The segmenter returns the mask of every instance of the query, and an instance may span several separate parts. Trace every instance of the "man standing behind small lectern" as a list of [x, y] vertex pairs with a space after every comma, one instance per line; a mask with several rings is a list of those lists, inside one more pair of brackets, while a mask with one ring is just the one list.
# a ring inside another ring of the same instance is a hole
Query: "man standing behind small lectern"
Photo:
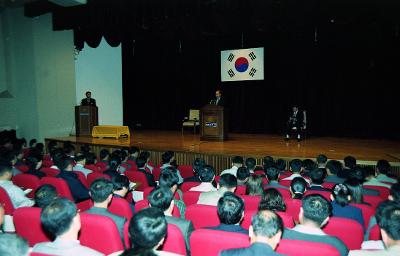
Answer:
[[201, 128], [200, 132], [201, 134], [200, 139], [207, 141], [224, 141], [227, 137], [227, 127], [228, 123], [227, 120], [227, 116], [224, 112], [224, 100], [222, 96], [222, 90], [217, 90], [215, 94], [216, 98], [211, 100], [210, 103], [201, 108], [201, 121], [200, 119]]
[[89, 91], [88, 90], [85, 94], [86, 96], [87, 97], [81, 100], [81, 104], [82, 106], [86, 106], [90, 105], [92, 106], [96, 106], [96, 100], [92, 98], [91, 97], [91, 92]]
[[91, 98], [91, 93], [92, 92], [88, 91], [85, 93], [87, 97], [81, 100], [81, 105], [75, 107], [75, 116], [76, 136], [89, 136], [91, 135], [93, 126], [97, 126], [98, 124], [98, 108], [97, 108], [95, 99]]

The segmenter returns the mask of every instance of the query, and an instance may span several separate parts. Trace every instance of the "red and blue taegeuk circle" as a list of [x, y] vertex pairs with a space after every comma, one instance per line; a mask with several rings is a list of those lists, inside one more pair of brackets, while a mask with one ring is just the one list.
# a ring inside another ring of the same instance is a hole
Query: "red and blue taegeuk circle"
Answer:
[[249, 63], [247, 59], [243, 57], [240, 57], [236, 59], [235, 64], [235, 69], [239, 72], [244, 72], [248, 69], [249, 65]]

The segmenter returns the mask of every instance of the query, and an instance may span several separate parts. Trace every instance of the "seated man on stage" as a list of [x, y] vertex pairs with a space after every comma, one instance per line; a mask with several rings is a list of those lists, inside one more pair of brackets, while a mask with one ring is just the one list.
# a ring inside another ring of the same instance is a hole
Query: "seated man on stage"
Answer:
[[300, 141], [301, 139], [301, 129], [303, 126], [303, 112], [299, 110], [297, 106], [293, 106], [292, 111], [292, 112], [289, 117], [289, 119], [286, 126], [286, 133], [285, 140], [289, 140], [291, 131], [293, 130], [294, 131], [297, 133], [297, 140]]
[[91, 98], [91, 92], [89, 91], [88, 90], [85, 94], [86, 96], [87, 97], [81, 100], [81, 105], [83, 106], [87, 106], [91, 105], [92, 106], [96, 106], [96, 102], [95, 99]]

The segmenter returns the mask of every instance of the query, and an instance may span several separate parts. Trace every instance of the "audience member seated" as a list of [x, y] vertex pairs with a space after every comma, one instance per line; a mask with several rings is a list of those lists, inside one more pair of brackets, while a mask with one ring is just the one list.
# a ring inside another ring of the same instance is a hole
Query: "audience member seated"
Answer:
[[95, 154], [91, 152], [88, 153], [84, 155], [86, 155], [86, 165], [95, 165], [97, 161], [97, 158]]
[[[75, 147], [68, 141], [69, 142], [68, 144], [64, 144], [64, 151], [65, 155], [66, 155], [71, 158], [74, 158], [75, 156]], [[38, 144], [39, 146], [39, 143]]]
[[174, 167], [177, 172], [177, 173], [178, 179], [179, 177], [178, 184], [179, 184], [183, 183], [183, 179], [178, 169], [177, 169], [178, 167], [175, 159], [175, 155], [173, 151], [167, 151], [162, 154], [162, 166], [159, 168], [164, 169], [168, 167]]
[[84, 167], [86, 164], [86, 155], [79, 153], [79, 155], [78, 153], [74, 159], [76, 163], [77, 164], [73, 167], [73, 171], [77, 171], [82, 172], [86, 178], [88, 174], [92, 173], [92, 171], [88, 169], [84, 168]]
[[60, 166], [62, 167], [64, 164], [65, 155], [62, 149], [61, 148], [57, 148], [51, 152], [51, 156], [53, 163], [53, 165], [49, 168], [51, 168], [55, 169], [60, 170]]
[[26, 160], [25, 162], [29, 169], [27, 169], [29, 170], [25, 173], [33, 175], [39, 178], [39, 179], [45, 177], [46, 175], [45, 173], [40, 171], [40, 169], [42, 165], [42, 159], [38, 159], [37, 157], [33, 156], [30, 155]]
[[378, 223], [381, 233], [383, 242], [386, 248], [385, 250], [381, 250], [367, 251], [364, 250], [350, 251], [349, 256], [391, 256], [400, 255], [400, 206], [397, 202], [392, 201], [388, 202], [384, 202], [379, 206], [385, 206], [381, 208], [381, 213], [376, 215]]
[[368, 203], [364, 202], [363, 195], [363, 191], [362, 184], [357, 180], [359, 179], [351, 178], [349, 179], [347, 179], [344, 183], [347, 187], [349, 190], [351, 196], [350, 203], [360, 204], [364, 204], [369, 205]]
[[281, 174], [283, 173], [287, 170], [286, 165], [286, 161], [283, 159], [277, 159], [275, 163], [274, 167], [278, 169]]
[[283, 186], [279, 184], [278, 179], [279, 181], [280, 172], [277, 168], [273, 167], [269, 167], [269, 168], [265, 170], [266, 174], [267, 177], [269, 182], [265, 187], [266, 188], [279, 188], [288, 189], [288, 187]]
[[269, 167], [273, 167], [275, 166], [274, 159], [273, 157], [269, 156], [265, 156], [263, 159], [263, 170], [265, 170], [269, 168]]
[[[360, 167], [357, 167], [349, 173], [348, 178], [349, 179], [355, 179], [362, 185], [365, 181], [365, 172], [364, 168]], [[375, 196], [379, 196], [380, 194], [381, 193], [377, 190], [369, 188], [366, 188], [362, 186], [362, 194], [364, 195]]]
[[340, 178], [346, 179], [349, 178], [349, 174], [357, 167], [356, 159], [354, 157], [350, 156], [346, 156], [344, 159], [344, 166], [337, 175]]
[[303, 197], [303, 196], [307, 189], [307, 185], [308, 185], [305, 179], [301, 177], [295, 177], [291, 182], [290, 188], [289, 189], [291, 193], [292, 198], [301, 200]]
[[252, 174], [255, 172], [256, 166], [256, 159], [255, 159], [251, 157], [250, 157], [246, 159], [245, 164], [245, 165], [251, 175]]
[[320, 195], [314, 194], [306, 196], [302, 199], [302, 206], [300, 209], [299, 218], [300, 224], [296, 225], [293, 229], [285, 229], [283, 233], [283, 238], [285, 239], [300, 240], [323, 243], [331, 245], [339, 251], [341, 256], [346, 256], [348, 252], [346, 245], [342, 241], [335, 237], [327, 235], [321, 228], [328, 223], [332, 210], [331, 209], [331, 204], [324, 198]]
[[170, 189], [173, 194], [174, 201], [174, 205], [176, 205], [179, 210], [180, 214], [181, 217], [184, 218], [186, 210], [186, 206], [183, 200], [183, 195], [182, 191], [178, 188], [178, 181], [179, 179], [176, 172], [173, 167], [168, 167], [170, 168], [163, 169], [160, 175], [159, 184], [160, 187], [162, 187]]
[[350, 191], [346, 185], [342, 184], [336, 184], [332, 189], [331, 199], [332, 211], [332, 216], [346, 218], [354, 220], [358, 222], [364, 228], [364, 221], [361, 209], [354, 206], [349, 205], [351, 200], [351, 196]]
[[328, 159], [326, 155], [322, 154], [319, 154], [316, 158], [317, 169], [318, 168], [326, 168], [327, 163]]
[[5, 211], [2, 205], [0, 203], [0, 235], [2, 232], [2, 228], [4, 220]]
[[[244, 203], [243, 199], [231, 192], [227, 192], [218, 200], [217, 209], [218, 216], [220, 220], [220, 225], [213, 227], [207, 227], [207, 229], [220, 230], [220, 231], [233, 232], [240, 233], [248, 235], [248, 231], [240, 226], [240, 222], [241, 222], [244, 216]], [[225, 174], [228, 175], [230, 174]]]
[[311, 171], [319, 167], [317, 165], [312, 159], [305, 159], [302, 161], [303, 171], [303, 175], [308, 176], [309, 176]]
[[26, 240], [16, 234], [4, 233], [0, 233], [0, 255], [3, 256], [28, 256], [29, 254], [29, 246]]
[[138, 159], [139, 153], [140, 153], [139, 148], [133, 146], [128, 149], [128, 160], [133, 161], [131, 162], [136, 162], [137, 157]]
[[221, 256], [264, 256], [276, 256], [283, 255], [273, 252], [276, 248], [280, 241], [283, 230], [283, 224], [281, 219], [278, 215], [271, 211], [260, 211], [252, 217], [252, 221], [249, 229], [249, 233], [251, 246], [247, 248], [242, 248], [226, 250], [221, 252]]
[[376, 171], [371, 167], [365, 167], [364, 169], [365, 173], [365, 177], [366, 181], [363, 184], [365, 187], [366, 185], [371, 186], [379, 186], [383, 187], [390, 188], [390, 185], [382, 182], [377, 179], [376, 176]]
[[0, 187], [2, 187], [7, 193], [14, 207], [14, 208], [25, 207], [33, 206], [35, 202], [26, 197], [25, 192], [19, 187], [13, 184], [12, 180], [11, 182], [12, 176], [12, 167], [9, 165], [0, 164]]
[[224, 174], [230, 174], [235, 176], [235, 177], [237, 176], [237, 172], [238, 168], [242, 167], [243, 165], [243, 157], [239, 156], [234, 156], [232, 159], [232, 167], [221, 172], [221, 177]]
[[84, 186], [78, 178], [77, 174], [72, 171], [73, 169], [73, 161], [70, 157], [64, 156], [64, 158], [62, 162], [62, 165], [59, 165], [60, 171], [61, 169], [60, 174], [57, 175], [58, 178], [64, 179], [67, 183], [75, 202], [80, 202], [86, 200], [90, 198], [89, 194], [89, 190]]
[[215, 178], [215, 171], [213, 167], [209, 165], [205, 165], [200, 171], [199, 176], [200, 182], [202, 183], [197, 186], [190, 188], [190, 191], [209, 192], [213, 191], [217, 191], [218, 190], [214, 187], [213, 182]]
[[194, 229], [192, 222], [181, 218], [177, 218], [172, 216], [173, 206], [174, 208], [173, 192], [169, 188], [165, 187], [161, 187], [152, 191], [148, 198], [150, 206], [157, 208], [163, 211], [166, 219], [167, 223], [176, 225], [181, 231], [185, 239], [186, 244], [186, 248], [188, 252], [190, 251], [189, 240], [190, 236]]
[[113, 186], [112, 182], [103, 178], [101, 178], [96, 180], [91, 184], [90, 189], [90, 194], [93, 201], [94, 205], [93, 207], [86, 211], [87, 213], [100, 215], [108, 217], [112, 219], [115, 223], [120, 233], [121, 238], [123, 242], [123, 228], [126, 221], [125, 218], [114, 214], [108, 211], [108, 207], [111, 202], [113, 195]]
[[238, 168], [237, 172], [237, 176], [238, 186], [240, 185], [241, 186], [246, 185], [247, 182], [250, 175], [250, 173], [246, 167], [242, 166], [243, 167]]
[[193, 176], [185, 178], [184, 181], [185, 182], [201, 182], [200, 177], [200, 173], [203, 168], [206, 164], [204, 159], [200, 158], [196, 158], [193, 163], [192, 166], [193, 172]]
[[[111, 179], [113, 186], [113, 197], [119, 198], [126, 199], [126, 196], [129, 191], [129, 180], [126, 176], [122, 175], [117, 175], [119, 176], [115, 176]], [[130, 206], [133, 214], [134, 210], [134, 202], [132, 199], [132, 204], [131, 202]]]
[[102, 149], [99, 154], [100, 159], [99, 163], [100, 162], [104, 163], [107, 167], [108, 169], [109, 158], [110, 160], [110, 154], [109, 150], [106, 149]]
[[47, 184], [41, 186], [35, 191], [34, 196], [35, 206], [41, 208], [43, 208], [48, 205], [52, 202], [59, 197], [59, 196], [56, 189], [53, 185]]
[[310, 172], [311, 183], [309, 189], [309, 190], [324, 191], [330, 191], [330, 190], [323, 187], [322, 184], [324, 183], [327, 173], [325, 168], [316, 168]]
[[304, 179], [308, 182], [301, 174], [301, 173], [303, 170], [303, 164], [301, 160], [299, 159], [293, 159], [292, 161], [291, 159], [289, 166], [290, 164], [290, 171], [292, 172], [291, 176], [287, 177], [281, 180], [292, 180], [297, 177], [300, 177]]
[[[262, 195], [264, 191], [263, 187], [262, 178], [260, 175], [253, 175], [249, 177], [246, 186], [246, 195], [256, 196], [260, 196]], [[239, 172], [237, 173], [239, 174]], [[239, 175], [237, 176], [239, 177]]]
[[87, 247], [81, 245], [77, 237], [81, 227], [80, 216], [75, 204], [64, 198], [58, 198], [41, 210], [41, 220], [44, 230], [46, 231], [56, 239], [52, 242], [46, 242], [37, 244], [33, 247], [32, 252], [53, 255], [59, 255], [64, 256], [77, 255], [98, 256], [103, 254]]
[[236, 189], [237, 185], [237, 180], [235, 176], [231, 174], [223, 174], [225, 175], [221, 175], [218, 185], [218, 187], [217, 191], [204, 192], [200, 194], [199, 199], [197, 203], [198, 204], [212, 205], [217, 206], [219, 200], [227, 191], [234, 193]]
[[285, 212], [286, 210], [286, 206], [283, 198], [280, 192], [274, 188], [270, 188], [265, 190], [263, 194], [260, 202], [258, 208], [259, 211], [265, 210], [276, 211]]
[[139, 157], [140, 157], [146, 160], [145, 168], [151, 173], [152, 173], [154, 168], [150, 163], [150, 152], [146, 151], [141, 151]]
[[342, 170], [342, 163], [336, 160], [329, 160], [326, 165], [327, 176], [325, 180], [325, 182], [335, 183], [342, 183], [346, 180], [344, 178], [340, 178], [336, 175]]
[[145, 174], [148, 184], [151, 187], [156, 187], [157, 184], [156, 183], [152, 174], [146, 171], [146, 167], [145, 167], [147, 159], [146, 161], [146, 159], [142, 157], [138, 157], [136, 160], [136, 164], [138, 169], [136, 170], [138, 171], [144, 174]]
[[123, 174], [126, 171], [132, 167], [132, 165], [131, 164], [127, 162], [128, 158], [128, 153], [124, 150], [120, 150], [120, 154], [121, 163], [118, 169], [119, 173]]
[[376, 179], [381, 182], [397, 183], [396, 182], [398, 181], [396, 179], [388, 177], [388, 174], [390, 174], [391, 168], [391, 166], [387, 160], [379, 160], [377, 163], [376, 170], [377, 174]]
[[[4, 163], [7, 165], [11, 165], [12, 167], [13, 176], [23, 173], [17, 168], [16, 169], [17, 159], [16, 153], [17, 154], [15, 150], [8, 150], [4, 148], [0, 148], [0, 163]], [[25, 165], [25, 163], [22, 164]]]
[[113, 155], [108, 159], [110, 159], [108, 164], [109, 168], [105, 171], [102, 173], [107, 175], [111, 178], [115, 176], [120, 175], [119, 170], [118, 172], [121, 163], [121, 159], [117, 155]]

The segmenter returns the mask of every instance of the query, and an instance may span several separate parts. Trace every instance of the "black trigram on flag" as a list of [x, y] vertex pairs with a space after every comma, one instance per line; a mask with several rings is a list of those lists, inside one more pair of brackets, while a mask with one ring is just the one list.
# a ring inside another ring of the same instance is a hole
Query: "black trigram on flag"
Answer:
[[255, 74], [257, 70], [255, 68], [251, 68], [250, 72], [249, 73], [250, 76], [253, 77], [254, 77]]
[[254, 52], [252, 52], [249, 54], [249, 58], [250, 57], [252, 61], [256, 59], [256, 54], [255, 56]]
[[235, 55], [231, 53], [230, 54], [228, 57], [228, 61], [231, 62], [232, 62], [233, 58], [234, 60]]
[[231, 69], [229, 69], [227, 73], [228, 73], [228, 74], [231, 78], [235, 76], [235, 74], [233, 70]]

